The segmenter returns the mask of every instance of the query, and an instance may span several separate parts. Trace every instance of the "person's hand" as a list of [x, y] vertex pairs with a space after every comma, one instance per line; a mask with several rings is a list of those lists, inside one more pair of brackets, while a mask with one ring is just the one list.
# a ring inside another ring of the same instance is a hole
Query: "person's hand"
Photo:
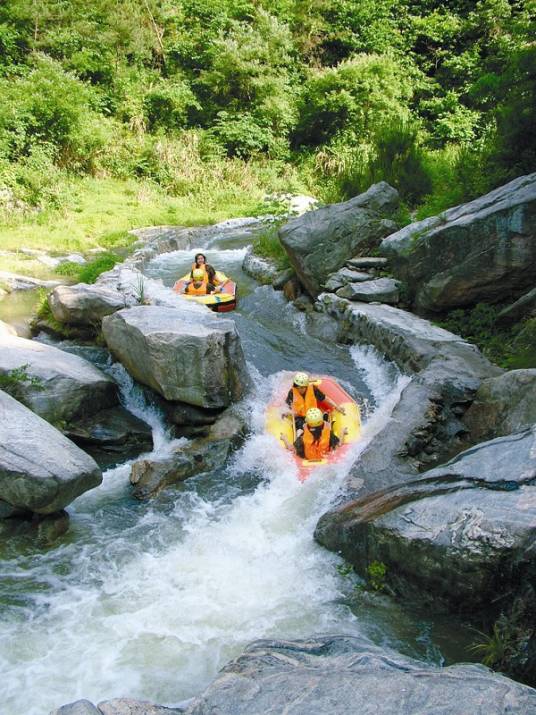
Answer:
[[216, 286], [215, 291], [217, 293], [221, 293], [223, 290], [223, 285], [221, 285], [217, 287]]
[[303, 435], [304, 431], [303, 429], [298, 429], [296, 432], [296, 436], [299, 437]]

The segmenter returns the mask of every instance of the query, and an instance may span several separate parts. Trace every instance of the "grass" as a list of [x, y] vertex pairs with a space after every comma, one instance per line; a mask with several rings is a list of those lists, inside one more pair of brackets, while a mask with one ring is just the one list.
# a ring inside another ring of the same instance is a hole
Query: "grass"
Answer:
[[271, 225], [259, 234], [253, 245], [253, 252], [257, 255], [272, 260], [281, 271], [291, 266], [288, 256], [279, 239], [278, 233], [281, 223], [277, 223]]

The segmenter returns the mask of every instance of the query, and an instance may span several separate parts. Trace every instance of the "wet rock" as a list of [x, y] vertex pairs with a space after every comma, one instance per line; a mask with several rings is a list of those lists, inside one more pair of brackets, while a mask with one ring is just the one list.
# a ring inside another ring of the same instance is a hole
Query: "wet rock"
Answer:
[[374, 560], [386, 563], [389, 582], [399, 591], [419, 596], [421, 603], [425, 596], [438, 607], [444, 603], [450, 608], [471, 613], [478, 609], [502, 608], [523, 584], [536, 584], [536, 428], [476, 445], [442, 466], [424, 473], [421, 478], [370, 494], [321, 518], [314, 537], [330, 549], [337, 549], [362, 572]]
[[471, 434], [473, 441], [477, 442], [505, 435], [525, 429], [536, 423], [536, 369], [511, 370], [499, 376], [485, 380], [481, 384], [477, 392], [473, 403], [465, 414], [464, 421]]
[[87, 326], [98, 328], [103, 317], [111, 314], [125, 307], [125, 300], [122, 294], [117, 291], [98, 285], [81, 284], [71, 286], [59, 286], [50, 294], [48, 301], [53, 315], [56, 320], [67, 325]]
[[388, 278], [380, 278], [371, 280], [364, 283], [348, 283], [343, 287], [336, 291], [338, 296], [354, 301], [368, 302], [377, 302], [391, 304], [396, 304], [399, 300], [399, 293], [400, 283], [394, 279]]
[[62, 706], [54, 711], [51, 711], [49, 715], [102, 715], [101, 711], [88, 700], [82, 699]]
[[68, 437], [93, 457], [101, 469], [108, 468], [117, 464], [133, 458], [144, 452], [151, 451], [153, 447], [152, 430], [149, 425], [120, 406], [100, 411], [92, 417], [88, 417], [70, 425], [64, 432]]
[[415, 306], [424, 311], [443, 311], [474, 304], [480, 301], [493, 303], [534, 286], [536, 278], [536, 173], [516, 179], [471, 202], [450, 209], [437, 216], [412, 224], [383, 240], [381, 250], [391, 261], [394, 273], [408, 284], [414, 294]]
[[22, 290], [33, 290], [38, 287], [53, 288], [60, 285], [60, 282], [55, 280], [43, 280], [27, 276], [4, 271], [0, 271], [0, 281], [6, 284], [11, 291]]
[[192, 476], [219, 468], [224, 464], [231, 450], [239, 446], [245, 433], [245, 423], [238, 413], [231, 409], [226, 411], [215, 424], [211, 426], [206, 437], [195, 439], [185, 445], [174, 450], [172, 454], [161, 460], [141, 460], [132, 466], [130, 481], [133, 486], [133, 493], [135, 497], [142, 499], [155, 495], [163, 488], [182, 481]]
[[181, 708], [169, 708], [151, 703], [146, 701], [140, 701], [127, 698], [118, 698], [98, 703], [98, 711], [100, 715], [179, 715], [185, 711]]
[[157, 306], [140, 306], [120, 311], [103, 319], [103, 333], [109, 348], [135, 379], [153, 389], [169, 401], [178, 401], [204, 408], [223, 408], [242, 397], [249, 380], [239, 337], [234, 322], [212, 314], [208, 311], [190, 310], [187, 305], [183, 310]]
[[100, 470], [93, 460], [57, 430], [4, 392], [0, 391], [0, 499], [18, 508], [43, 514], [50, 514], [64, 508], [82, 493], [100, 484], [103, 479]]
[[499, 325], [506, 326], [519, 321], [536, 316], [536, 288], [534, 288], [522, 296], [511, 305], [505, 308], [498, 314], [496, 322]]
[[272, 281], [272, 285], [275, 290], [282, 290], [287, 282], [295, 278], [295, 274], [294, 269], [288, 267], [288, 269], [278, 272], [275, 276]]
[[303, 312], [308, 312], [313, 310], [314, 303], [312, 298], [306, 294], [302, 294], [295, 299], [293, 303], [295, 308]]
[[242, 269], [245, 273], [261, 283], [268, 284], [278, 275], [278, 269], [274, 262], [264, 257], [260, 256], [254, 254], [251, 246], [246, 253], [242, 265]]
[[164, 411], [167, 418], [170, 422], [178, 426], [204, 426], [213, 424], [221, 414], [221, 409], [205, 409], [178, 402], [170, 402], [160, 399], [158, 403]]
[[80, 418], [93, 415], [98, 411], [118, 403], [116, 386], [113, 380], [93, 365], [82, 358], [43, 343], [0, 333], [0, 373], [9, 383], [9, 390], [18, 399], [42, 418], [57, 425], [64, 425]]
[[27, 545], [31, 547], [37, 545], [44, 547], [54, 544], [57, 539], [68, 531], [69, 525], [69, 515], [64, 510], [45, 516], [35, 514], [31, 515], [16, 513], [10, 517], [2, 517], [0, 512], [0, 536], [3, 541], [8, 542], [7, 549], [20, 549]]
[[489, 715], [525, 715], [536, 708], [536, 691], [478, 665], [456, 665], [444, 668], [418, 661], [386, 648], [379, 647], [364, 638], [328, 635], [310, 638], [306, 641], [260, 640], [249, 645], [243, 654], [225, 666], [218, 677], [186, 711], [190, 715], [262, 715], [274, 713], [347, 715], [356, 712], [364, 715], [429, 715], [433, 712], [450, 715], [485, 713]]
[[359, 252], [366, 252], [378, 246], [381, 239], [396, 230], [397, 226], [390, 220], [399, 206], [399, 197], [398, 192], [383, 181], [370, 187], [368, 191], [344, 203], [330, 205], [308, 213], [285, 224], [279, 231], [280, 239], [301, 282], [310, 294], [316, 297], [330, 275], [341, 268], [345, 263]]
[[349, 260], [346, 265], [351, 268], [358, 270], [385, 269], [388, 265], [388, 259], [384, 257], [357, 257]]
[[348, 267], [344, 267], [330, 276], [325, 285], [325, 290], [329, 292], [334, 292], [348, 283], [370, 281], [373, 277], [372, 275], [363, 271], [354, 270]]
[[300, 296], [301, 292], [301, 286], [297, 277], [295, 276], [285, 283], [283, 287], [283, 293], [285, 297], [288, 301], [294, 301]]

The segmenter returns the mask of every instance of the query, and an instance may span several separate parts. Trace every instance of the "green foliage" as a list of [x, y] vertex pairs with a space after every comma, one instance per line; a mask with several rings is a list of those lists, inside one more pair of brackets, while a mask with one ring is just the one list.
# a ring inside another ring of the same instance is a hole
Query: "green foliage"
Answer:
[[99, 275], [106, 271], [110, 270], [122, 259], [118, 255], [111, 253], [102, 253], [92, 261], [80, 266], [80, 270], [78, 274], [78, 282], [91, 284], [95, 282]]
[[29, 386], [38, 389], [42, 389], [43, 385], [39, 378], [31, 376], [27, 373], [28, 363], [17, 368], [12, 369], [0, 374], [0, 389], [6, 392], [16, 399], [21, 400], [23, 393], [22, 387]]
[[350, 575], [354, 572], [353, 566], [349, 563], [345, 562], [337, 565], [337, 572], [342, 576], [346, 577]]
[[384, 590], [386, 585], [385, 583], [387, 571], [387, 567], [383, 562], [373, 561], [367, 567], [366, 572], [367, 584], [370, 589], [377, 592]]
[[278, 231], [282, 222], [277, 222], [272, 224], [258, 235], [253, 244], [253, 252], [257, 255], [267, 258], [275, 262], [278, 269], [282, 270], [290, 267], [290, 262], [287, 254], [278, 237]]
[[503, 613], [494, 624], [490, 635], [474, 629], [479, 636], [479, 640], [474, 642], [470, 647], [471, 651], [481, 657], [481, 662], [485, 665], [491, 668], [500, 669], [502, 665], [505, 665], [515, 653], [519, 637], [515, 623], [511, 621]]

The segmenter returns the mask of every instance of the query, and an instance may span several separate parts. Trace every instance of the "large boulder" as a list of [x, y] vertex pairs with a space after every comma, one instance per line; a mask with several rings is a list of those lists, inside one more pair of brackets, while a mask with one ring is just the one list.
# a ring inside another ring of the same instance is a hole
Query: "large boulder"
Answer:
[[125, 298], [119, 291], [98, 285], [90, 285], [81, 283], [73, 286], [59, 286], [53, 290], [48, 299], [50, 308], [55, 319], [60, 322], [69, 325], [94, 327], [99, 327], [103, 317], [125, 307]]
[[297, 715], [329, 714], [334, 715], [432, 715], [525, 715], [536, 710], [536, 691], [477, 665], [455, 665], [445, 668], [418, 661], [389, 649], [376, 646], [366, 639], [340, 635], [311, 637], [308, 641], [261, 640], [250, 644], [243, 654], [225, 666], [218, 677], [186, 711], [187, 715], [258, 715], [286, 713]]
[[506, 372], [502, 375], [484, 380], [477, 391], [474, 401], [464, 416], [464, 421], [468, 428], [474, 441], [478, 442], [505, 435], [528, 428], [536, 423], [536, 369], [521, 369]]
[[102, 480], [101, 471], [93, 460], [52, 426], [4, 392], [0, 391], [0, 501], [5, 502], [18, 510], [47, 514], [61, 510], [82, 493], [99, 485]]
[[120, 311], [103, 319], [103, 333], [108, 346], [135, 379], [155, 390], [167, 400], [184, 402], [198, 407], [221, 408], [242, 397], [248, 380], [247, 371], [239, 337], [234, 322], [212, 314], [206, 310], [195, 311], [156, 306], [140, 306]]
[[440, 467], [426, 472], [420, 477], [365, 496], [324, 515], [318, 524], [315, 535], [318, 541], [333, 550], [339, 550], [362, 573], [371, 562], [377, 561], [386, 564], [388, 578], [397, 590], [415, 594], [421, 603], [426, 596], [437, 607], [441, 602], [454, 609], [470, 613], [511, 597], [521, 586], [536, 585], [536, 427], [529, 430], [476, 445]]
[[363, 282], [354, 282], [348, 283], [338, 290], [336, 292], [338, 296], [354, 301], [367, 302], [365, 303], [376, 302], [390, 304], [395, 304], [399, 302], [399, 293], [400, 283], [392, 278], [383, 277]]
[[469, 203], [452, 208], [439, 215], [412, 224], [384, 239], [380, 251], [390, 258], [395, 275], [405, 280], [414, 295], [415, 304], [420, 310], [440, 312], [480, 302], [496, 302], [534, 286], [536, 278], [536, 173], [517, 179]]
[[391, 220], [399, 207], [399, 196], [397, 191], [383, 181], [372, 186], [364, 193], [346, 202], [330, 205], [314, 211], [310, 211], [284, 225], [279, 232], [280, 239], [302, 284], [313, 297], [318, 295], [328, 276], [344, 266], [347, 261], [360, 253], [365, 255], [377, 247], [382, 239], [397, 229], [396, 224]]
[[496, 323], [500, 326], [507, 326], [518, 321], [534, 317], [536, 317], [536, 288], [532, 288], [531, 290], [524, 294], [512, 304], [506, 307], [498, 314]]
[[244, 257], [242, 265], [242, 270], [248, 275], [252, 277], [256, 280], [264, 284], [270, 284], [277, 275], [279, 271], [278, 267], [273, 261], [261, 256], [255, 255], [251, 246]]
[[10, 393], [43, 418], [52, 423], [63, 425], [84, 417], [90, 416], [101, 410], [117, 404], [118, 400], [116, 386], [113, 380], [87, 360], [49, 345], [4, 333], [0, 335], [0, 374], [3, 378], [4, 383], [9, 383]]

